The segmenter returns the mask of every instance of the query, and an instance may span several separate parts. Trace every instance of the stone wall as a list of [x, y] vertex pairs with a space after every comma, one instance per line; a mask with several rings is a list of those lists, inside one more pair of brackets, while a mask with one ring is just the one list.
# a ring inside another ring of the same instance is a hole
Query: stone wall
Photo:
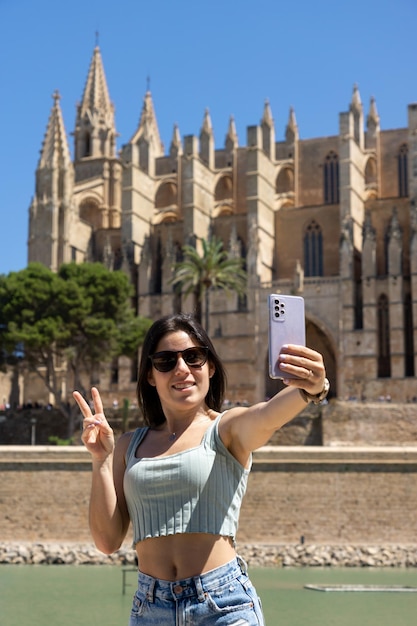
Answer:
[[322, 407], [322, 442], [324, 446], [366, 446], [417, 445], [417, 402], [403, 403], [393, 403], [384, 401], [371, 403], [365, 403], [357, 401], [333, 401]]
[[[365, 545], [416, 544], [415, 522], [417, 507], [417, 447], [363, 447], [359, 448], [302, 446], [269, 446], [256, 452], [242, 511], [238, 539], [241, 543], [296, 544], [360, 544]], [[91, 542], [88, 526], [88, 503], [91, 477], [89, 456], [84, 447], [2, 446], [0, 450], [0, 537], [2, 541], [47, 542]], [[131, 543], [129, 534], [125, 545]]]
[[[251, 567], [379, 567], [417, 567], [417, 545], [396, 544], [388, 546], [352, 545], [342, 546], [338, 545], [284, 544], [238, 544], [238, 552]], [[98, 551], [92, 543], [86, 544], [78, 543], [0, 542], [0, 564], [24, 565], [102, 565], [137, 566], [136, 553], [130, 548], [124, 547], [109, 556]]]

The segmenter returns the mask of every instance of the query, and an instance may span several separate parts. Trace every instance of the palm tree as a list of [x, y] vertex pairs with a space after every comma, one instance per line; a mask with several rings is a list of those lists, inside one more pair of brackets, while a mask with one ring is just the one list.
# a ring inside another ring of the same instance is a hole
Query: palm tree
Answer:
[[181, 248], [184, 256], [183, 260], [174, 264], [174, 276], [171, 282], [178, 290], [185, 295], [193, 294], [195, 315], [199, 322], [202, 323], [202, 302], [205, 297], [205, 327], [208, 332], [209, 314], [209, 289], [222, 289], [242, 295], [246, 292], [246, 272], [243, 268], [243, 259], [239, 257], [232, 257], [224, 250], [222, 240], [211, 236], [208, 240], [202, 239], [202, 255], [200, 256], [195, 248], [186, 244]]

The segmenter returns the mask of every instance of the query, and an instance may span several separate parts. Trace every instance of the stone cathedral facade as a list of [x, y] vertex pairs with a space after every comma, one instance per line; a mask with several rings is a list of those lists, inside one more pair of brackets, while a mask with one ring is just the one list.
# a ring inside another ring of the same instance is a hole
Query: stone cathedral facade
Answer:
[[[126, 271], [135, 287], [138, 313], [153, 318], [179, 310], [191, 311], [191, 303], [174, 294], [170, 281], [173, 263], [180, 258], [183, 243], [201, 246], [201, 240], [215, 234], [233, 255], [243, 256], [248, 277], [246, 298], [214, 292], [209, 295], [209, 331], [228, 370], [230, 401], [251, 403], [271, 395], [280, 385], [268, 377], [268, 330], [267, 295], [272, 292], [302, 295], [305, 299], [307, 344], [323, 353], [334, 397], [374, 400], [389, 396], [396, 402], [412, 401], [417, 395], [417, 104], [408, 105], [408, 127], [382, 131], [375, 101], [371, 100], [366, 117], [358, 89], [355, 85], [348, 110], [339, 114], [339, 135], [301, 140], [294, 110], [290, 110], [284, 137], [277, 139], [270, 104], [266, 101], [259, 125], [248, 126], [244, 144], [239, 141], [232, 117], [222, 147], [216, 146], [209, 111], [204, 112], [199, 135], [182, 137], [176, 125], [167, 152], [161, 141], [151, 93], [146, 93], [138, 127], [118, 152], [116, 145], [117, 132], [113, 105], [109, 95], [100, 49], [95, 47], [73, 132], [73, 155], [72, 159], [57, 92], [53, 103], [36, 172], [36, 189], [30, 208], [28, 261], [40, 261], [55, 271], [63, 262], [100, 261], [110, 268]], [[103, 368], [99, 384], [105, 397], [134, 398], [135, 368], [123, 359]]]

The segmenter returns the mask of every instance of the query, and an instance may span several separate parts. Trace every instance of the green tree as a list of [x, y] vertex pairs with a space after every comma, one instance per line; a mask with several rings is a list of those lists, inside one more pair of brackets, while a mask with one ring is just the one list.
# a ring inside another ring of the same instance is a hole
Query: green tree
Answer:
[[74, 386], [85, 394], [80, 372], [89, 372], [91, 384], [102, 363], [122, 354], [133, 357], [152, 321], [136, 316], [130, 304], [132, 295], [131, 286], [127, 277], [123, 272], [110, 272], [101, 263], [64, 264], [56, 274], [40, 264], [36, 263], [19, 272], [13, 272], [6, 276], [0, 276], [0, 349], [8, 356], [5, 360], [10, 362], [17, 359], [40, 378], [54, 398], [54, 404], [69, 417], [69, 433], [72, 434], [74, 414], [62, 392], [59, 371], [63, 366], [73, 373]]
[[205, 300], [205, 327], [208, 332], [209, 318], [209, 293], [211, 289], [221, 289], [241, 295], [245, 295], [247, 284], [247, 276], [243, 266], [243, 259], [239, 257], [231, 257], [223, 248], [223, 244], [221, 240], [213, 236], [207, 240], [202, 239], [202, 254], [200, 255], [192, 245], [184, 245], [182, 249], [183, 253], [183, 260], [175, 263], [172, 283], [178, 291], [186, 295], [193, 294], [195, 317], [202, 323], [202, 305]]
[[57, 387], [57, 383], [54, 379], [55, 371], [53, 364], [55, 352], [54, 346], [63, 342], [68, 338], [68, 330], [64, 327], [59, 311], [59, 303], [62, 286], [58, 276], [40, 264], [31, 264], [27, 269], [0, 277], [0, 331], [1, 343], [8, 363], [15, 364], [23, 360], [31, 371], [36, 371], [38, 363], [42, 370], [42, 377], [47, 384], [49, 391]]

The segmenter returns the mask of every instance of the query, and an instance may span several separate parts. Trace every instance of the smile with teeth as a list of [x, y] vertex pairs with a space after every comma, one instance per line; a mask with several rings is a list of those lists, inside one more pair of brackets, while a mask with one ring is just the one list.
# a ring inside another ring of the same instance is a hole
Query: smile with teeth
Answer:
[[194, 384], [193, 382], [190, 382], [186, 383], [178, 383], [173, 385], [174, 388], [180, 390], [191, 388]]

